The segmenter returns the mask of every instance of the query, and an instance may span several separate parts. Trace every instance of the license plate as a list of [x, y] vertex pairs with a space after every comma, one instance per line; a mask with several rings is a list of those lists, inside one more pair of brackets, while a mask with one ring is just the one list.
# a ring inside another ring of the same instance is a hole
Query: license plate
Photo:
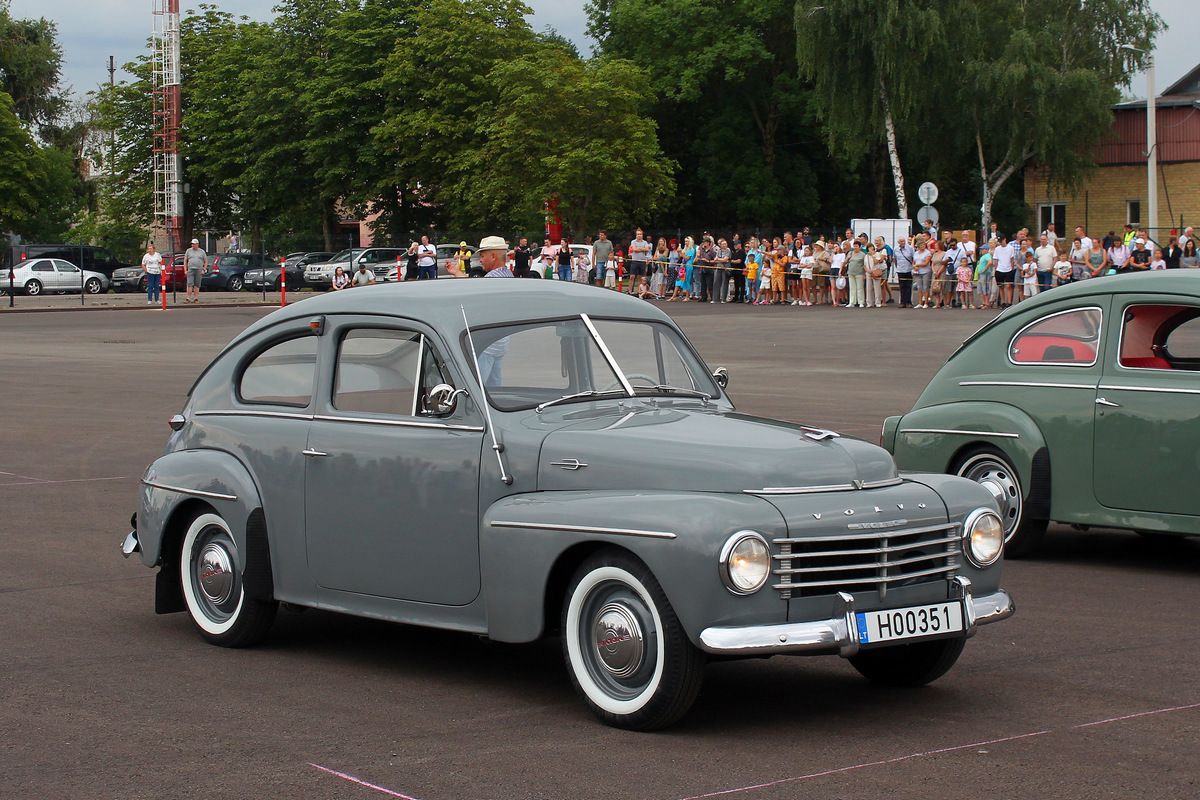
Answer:
[[961, 601], [876, 611], [860, 612], [856, 614], [859, 640], [860, 644], [865, 644], [929, 636], [963, 631], [963, 611]]

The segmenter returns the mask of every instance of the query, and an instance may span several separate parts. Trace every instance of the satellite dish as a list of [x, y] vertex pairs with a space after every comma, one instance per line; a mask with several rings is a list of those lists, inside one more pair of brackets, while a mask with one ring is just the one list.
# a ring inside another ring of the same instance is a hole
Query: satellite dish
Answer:
[[930, 206], [938, 200], [939, 192], [937, 186], [931, 182], [924, 182], [918, 189], [918, 197], [926, 206]]
[[939, 214], [936, 208], [930, 205], [924, 205], [917, 213], [917, 220], [920, 225], [924, 226], [927, 220], [931, 222], [936, 227], [939, 221]]

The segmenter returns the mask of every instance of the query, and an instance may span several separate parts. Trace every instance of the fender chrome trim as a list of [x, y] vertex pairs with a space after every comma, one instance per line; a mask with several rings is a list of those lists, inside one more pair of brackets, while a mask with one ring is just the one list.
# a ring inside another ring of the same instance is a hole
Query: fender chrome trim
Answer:
[[977, 436], [988, 436], [1002, 438], [1019, 439], [1020, 435], [1016, 433], [1001, 432], [993, 431], [971, 430], [937, 429], [929, 428], [919, 428], [915, 429], [902, 429], [897, 432], [900, 434], [951, 434]]
[[237, 496], [228, 494], [211, 492], [174, 486], [155, 481], [142, 479], [141, 483], [146, 486], [179, 493], [234, 502], [238, 500]]
[[499, 528], [525, 528], [539, 530], [564, 531], [570, 532], [632, 536], [645, 538], [674, 539], [678, 537], [674, 532], [573, 525], [514, 521], [497, 521], [489, 522], [490, 527]]

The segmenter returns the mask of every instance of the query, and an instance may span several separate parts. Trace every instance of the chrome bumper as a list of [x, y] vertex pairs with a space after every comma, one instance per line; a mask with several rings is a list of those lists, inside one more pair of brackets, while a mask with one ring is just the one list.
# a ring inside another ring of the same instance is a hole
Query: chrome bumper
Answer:
[[[854, 656], [860, 649], [853, 596], [840, 591], [836, 598], [835, 613], [831, 618], [813, 621], [749, 627], [714, 627], [705, 629], [700, 636], [700, 648], [710, 654], [751, 656], [837, 650], [842, 657]], [[1015, 605], [1010, 595], [1004, 590], [979, 597], [972, 596], [970, 581], [960, 577], [951, 581], [952, 599], [963, 599], [966, 616], [963, 637], [973, 636], [978, 626], [1006, 619], [1015, 612]]]
[[121, 548], [123, 556], [127, 558], [134, 553], [140, 552], [140, 542], [138, 541], [136, 529], [129, 533], [122, 542]]

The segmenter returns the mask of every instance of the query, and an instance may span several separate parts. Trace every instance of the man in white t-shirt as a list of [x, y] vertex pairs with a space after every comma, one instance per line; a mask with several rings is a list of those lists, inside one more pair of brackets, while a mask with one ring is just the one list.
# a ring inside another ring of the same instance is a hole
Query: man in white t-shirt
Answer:
[[436, 278], [437, 270], [437, 256], [436, 247], [429, 243], [428, 236], [422, 236], [421, 241], [417, 249], [419, 275], [419, 279], [423, 280]]
[[1037, 263], [1037, 281], [1040, 291], [1047, 291], [1052, 287], [1053, 267], [1058, 255], [1057, 248], [1050, 243], [1048, 235], [1044, 232], [1040, 237], [1040, 245], [1034, 250], [1035, 259]]
[[1075, 236], [1080, 239], [1082, 250], [1086, 252], [1091, 249], [1092, 239], [1087, 236], [1082, 226], [1077, 226], [1075, 230]]
[[627, 251], [630, 265], [630, 294], [636, 294], [636, 287], [640, 277], [647, 276], [647, 264], [651, 251], [651, 245], [644, 237], [643, 230], [638, 228], [634, 239], [630, 241]]
[[1010, 306], [1013, 301], [1014, 280], [1016, 272], [1016, 251], [1002, 233], [999, 238], [1000, 244], [994, 251], [993, 256], [995, 267], [995, 276], [997, 284], [1000, 307]]

